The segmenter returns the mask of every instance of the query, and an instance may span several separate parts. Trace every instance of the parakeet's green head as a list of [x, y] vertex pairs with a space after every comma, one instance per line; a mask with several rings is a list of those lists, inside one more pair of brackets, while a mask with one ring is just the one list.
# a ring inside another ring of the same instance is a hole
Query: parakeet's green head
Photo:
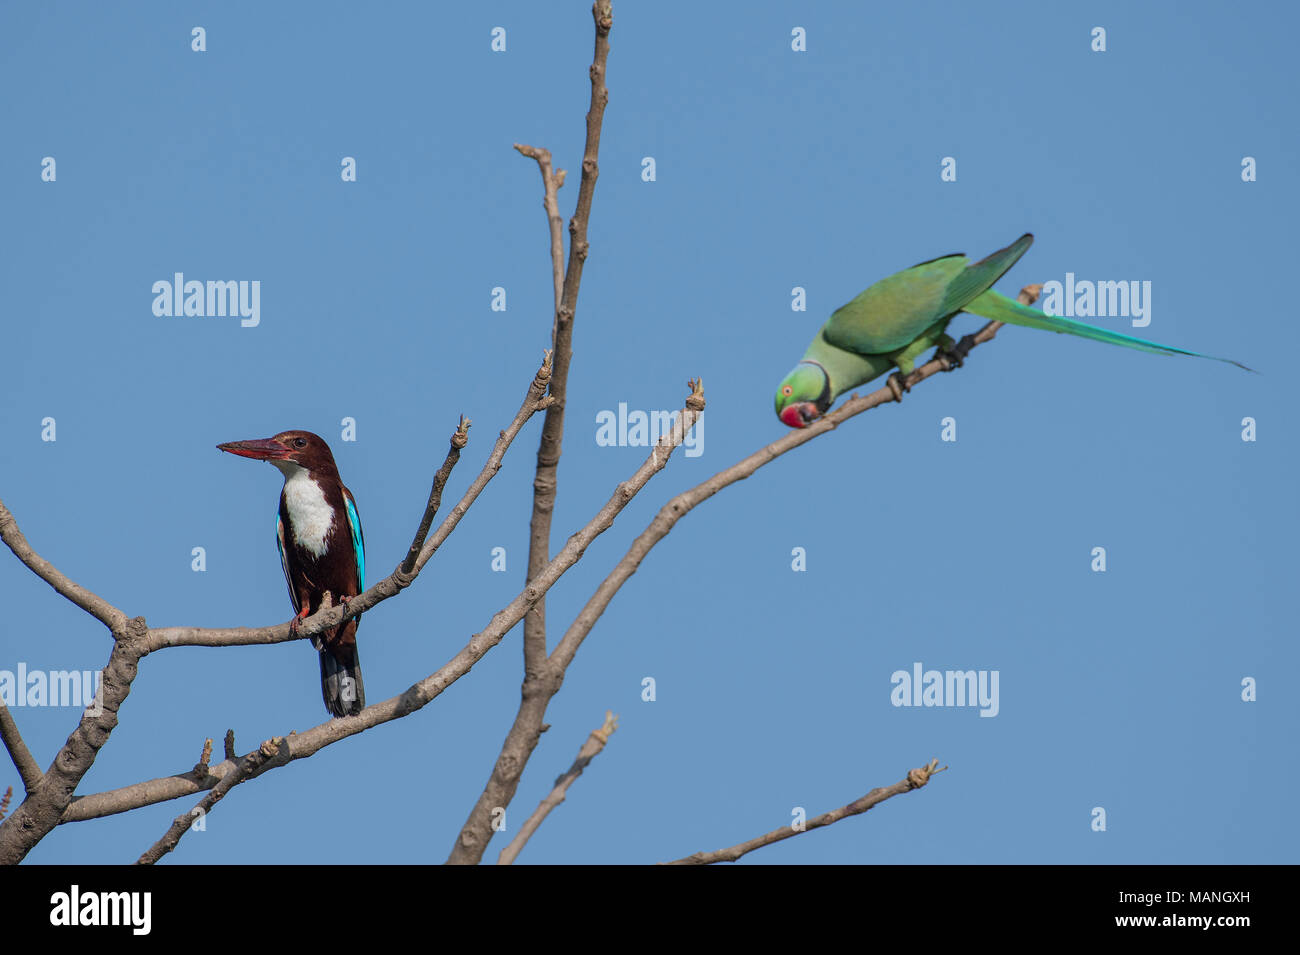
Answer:
[[826, 412], [832, 402], [832, 397], [829, 378], [824, 368], [818, 363], [805, 360], [799, 363], [784, 379], [778, 389], [775, 398], [775, 409], [778, 416], [785, 424], [797, 428], [805, 427]]

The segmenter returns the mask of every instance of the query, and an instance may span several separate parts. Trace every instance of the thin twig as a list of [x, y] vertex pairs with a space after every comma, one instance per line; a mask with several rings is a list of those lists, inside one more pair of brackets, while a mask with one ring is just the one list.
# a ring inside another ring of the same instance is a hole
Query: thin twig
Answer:
[[[524, 156], [532, 158], [538, 163], [544, 186], [543, 206], [547, 214], [552, 263], [554, 294], [554, 309], [557, 315], [561, 305], [564, 278], [563, 241], [563, 225], [558, 203], [558, 189], [562, 187], [566, 174], [564, 169], [554, 170], [552, 164], [552, 155], [548, 149], [515, 143], [514, 148]], [[553, 343], [555, 338], [553, 327]]]
[[592, 759], [602, 751], [610, 736], [617, 728], [618, 717], [607, 710], [603, 726], [593, 731], [584, 743], [571, 767], [557, 779], [553, 788], [525, 822], [519, 832], [500, 854], [497, 864], [504, 865], [512, 864], [522, 849], [551, 811], [565, 801], [568, 788], [583, 772]]
[[451, 437], [447, 454], [443, 463], [434, 478], [426, 508], [406, 558], [399, 567], [402, 574], [411, 575], [423, 546], [433, 519], [439, 508], [443, 490], [452, 470], [459, 459], [461, 450], [468, 444], [468, 429], [471, 422], [462, 415], [457, 429]]
[[932, 760], [927, 766], [911, 770], [903, 780], [888, 787], [876, 788], [849, 804], [816, 817], [799, 826], [791, 824], [731, 847], [710, 852], [701, 852], [664, 864], [673, 865], [705, 865], [720, 862], [731, 862], [754, 850], [798, 835], [802, 833], [827, 826], [847, 817], [864, 813], [890, 797], [924, 787], [933, 775], [949, 767], [938, 767], [938, 760]]

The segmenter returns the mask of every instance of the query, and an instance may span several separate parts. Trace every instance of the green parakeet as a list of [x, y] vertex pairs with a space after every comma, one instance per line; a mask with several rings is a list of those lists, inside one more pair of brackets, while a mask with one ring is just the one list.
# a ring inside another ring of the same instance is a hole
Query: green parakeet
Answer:
[[[832, 314], [809, 346], [803, 358], [782, 381], [774, 398], [777, 417], [792, 427], [805, 427], [826, 412], [841, 394], [896, 368], [905, 379], [914, 369], [915, 360], [931, 346], [948, 352], [956, 345], [945, 332], [948, 322], [961, 310], [998, 321], [1082, 337], [1150, 352], [1213, 358], [1055, 316], [1024, 306], [990, 288], [1031, 246], [1034, 236], [1027, 233], [1005, 248], [971, 264], [963, 253], [932, 259], [878, 281]], [[1215, 358], [1248, 369], [1231, 359]]]

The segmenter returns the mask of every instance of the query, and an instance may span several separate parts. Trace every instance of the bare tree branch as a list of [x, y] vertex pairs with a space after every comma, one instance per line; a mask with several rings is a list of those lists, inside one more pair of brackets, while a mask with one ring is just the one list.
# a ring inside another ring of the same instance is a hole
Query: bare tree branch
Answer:
[[[558, 203], [558, 190], [563, 181], [565, 171], [553, 172], [550, 150], [515, 144], [515, 148], [524, 155], [534, 158], [538, 163], [544, 186], [544, 201], [549, 227], [554, 292], [552, 342], [553, 349], [560, 347], [559, 318], [563, 301], [564, 272], [563, 247], [563, 229]], [[553, 505], [555, 484], [543, 485], [534, 480], [534, 505], [526, 581], [549, 559], [549, 530], [550, 510], [542, 517], [538, 510], [544, 486], [549, 486]], [[544, 625], [545, 601], [539, 601], [525, 617], [523, 647], [526, 678], [546, 656], [545, 629]], [[562, 396], [566, 383], [553, 378], [551, 386], [552, 408], [548, 410], [548, 421], [553, 411], [560, 413], [562, 422], [563, 405], [556, 406], [555, 391], [557, 385]], [[545, 519], [546, 547], [537, 547], [538, 521]], [[544, 422], [542, 445], [546, 442]], [[538, 469], [542, 467], [539, 456]]]
[[[176, 817], [166, 833], [138, 858], [137, 865], [153, 865], [165, 854], [171, 852], [194, 823], [196, 813], [204, 817], [213, 807], [235, 785], [247, 778], [269, 759], [277, 755], [285, 743], [283, 737], [264, 742], [260, 748], [242, 758], [234, 769], [213, 786], [210, 793], [193, 809], [189, 812]], [[207, 740], [209, 745], [205, 750], [205, 754], [210, 753], [211, 740]]]
[[73, 798], [59, 820], [60, 824], [90, 820], [120, 813], [190, 795], [195, 795], [210, 789], [236, 768], [239, 757], [228, 758], [202, 772], [196, 769], [181, 774], [147, 780], [116, 789]]
[[[596, 0], [592, 8], [595, 31], [593, 61], [589, 69], [591, 92], [580, 183], [574, 216], [571, 220], [569, 257], [562, 286], [558, 285], [553, 327], [554, 372], [548, 393], [554, 402], [547, 409], [537, 456], [526, 581], [532, 581], [550, 561], [551, 526], [557, 489], [557, 471], [562, 449], [568, 373], [572, 352], [573, 324], [585, 261], [589, 250], [587, 235], [596, 181], [599, 175], [598, 158], [604, 111], [608, 100], [605, 75], [609, 49], [608, 36], [613, 24], [611, 0]], [[525, 684], [539, 680], [547, 655], [544, 601], [538, 601], [525, 619], [523, 641]], [[547, 190], [546, 204], [551, 228], [553, 272], [558, 277], [558, 204], [555, 199], [554, 177], [547, 177], [548, 153], [545, 162], [538, 158]], [[531, 691], [526, 685], [522, 693], [526, 696]]]
[[143, 650], [147, 629], [143, 617], [131, 619], [118, 634], [101, 679], [102, 704], [87, 708], [78, 724], [42, 778], [13, 813], [0, 824], [0, 864], [16, 864], [59, 822], [81, 780], [93, 764], [98, 753], [117, 724], [117, 712], [130, 691]]
[[103, 599], [72, 581], [34, 551], [19, 529], [15, 517], [0, 500], [0, 538], [25, 565], [45, 581], [58, 593], [102, 622], [115, 634], [127, 628], [128, 618], [124, 613]]
[[22, 780], [26, 791], [29, 792], [40, 783], [44, 775], [36, 761], [26, 746], [6, 704], [0, 698], [0, 736]]
[[2, 798], [0, 796], [0, 821], [4, 818], [7, 813], [13, 792], [12, 786], [8, 786]]
[[750, 840], [731, 847], [710, 852], [701, 852], [664, 864], [671, 865], [705, 865], [720, 862], [731, 862], [758, 848], [799, 835], [803, 832], [827, 826], [847, 817], [863, 813], [889, 798], [923, 787], [929, 780], [931, 776], [949, 767], [938, 768], [937, 760], [932, 760], [927, 766], [909, 771], [906, 778], [888, 787], [875, 788], [854, 802], [811, 819], [802, 827], [787, 825]]
[[552, 790], [541, 802], [521, 828], [519, 832], [500, 854], [497, 864], [504, 865], [512, 864], [533, 834], [553, 809], [565, 801], [568, 788], [582, 773], [593, 758], [602, 751], [610, 736], [617, 728], [618, 717], [607, 710], [604, 725], [593, 731], [580, 749], [577, 757], [569, 769], [557, 779]]
[[468, 429], [471, 422], [462, 415], [457, 429], [450, 438], [450, 446], [443, 464], [435, 475], [426, 509], [411, 545], [406, 558], [399, 567], [400, 572], [407, 575], [412, 575], [433, 519], [439, 508], [443, 490], [452, 470], [458, 461], [461, 451], [468, 443]]
[[[562, 187], [566, 176], [565, 169], [554, 170], [552, 164], [552, 155], [548, 149], [515, 143], [514, 148], [526, 157], [533, 158], [538, 163], [544, 186], [543, 206], [547, 214], [550, 235], [554, 293], [554, 309], [557, 316], [561, 305], [564, 277], [563, 238], [563, 225], [558, 203], [558, 189]], [[555, 337], [553, 326], [553, 345]]]

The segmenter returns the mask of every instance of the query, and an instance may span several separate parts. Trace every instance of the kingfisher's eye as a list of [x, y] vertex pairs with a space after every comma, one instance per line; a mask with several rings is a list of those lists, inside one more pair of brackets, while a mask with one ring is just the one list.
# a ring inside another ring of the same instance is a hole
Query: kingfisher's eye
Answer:
[[783, 386], [781, 390], [783, 395], [783, 396], [790, 397], [793, 393], [793, 387], [788, 384]]
[[294, 446], [300, 448], [305, 447], [306, 443], [305, 439], [300, 437], [295, 439], [294, 440]]

